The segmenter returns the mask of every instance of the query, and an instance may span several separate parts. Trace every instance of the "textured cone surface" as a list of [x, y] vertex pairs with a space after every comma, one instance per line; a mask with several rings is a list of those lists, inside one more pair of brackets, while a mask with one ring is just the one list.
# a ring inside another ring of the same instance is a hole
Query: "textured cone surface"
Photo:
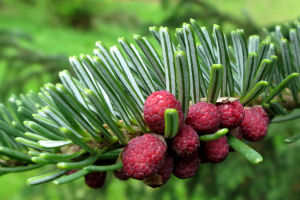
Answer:
[[171, 146], [172, 150], [176, 152], [177, 155], [181, 157], [186, 156], [188, 156], [197, 151], [200, 144], [199, 137], [198, 139], [198, 135], [196, 132], [191, 126], [185, 125], [184, 125], [174, 138], [173, 138], [171, 142]]
[[197, 104], [190, 106], [187, 117], [186, 122], [186, 124], [191, 126], [200, 134], [207, 134], [212, 133], [217, 130], [220, 124], [220, 114], [217, 107], [213, 104], [205, 102], [198, 102]]
[[225, 103], [217, 104], [218, 109], [221, 117], [221, 122], [220, 127], [223, 128], [230, 128], [230, 129], [238, 127], [242, 121], [244, 117], [244, 109], [242, 104], [238, 101], [234, 101], [234, 102]]
[[115, 170], [114, 173], [115, 177], [121, 180], [128, 180], [129, 178], [125, 173], [123, 169], [119, 169], [121, 170]]
[[177, 110], [178, 111], [180, 128], [183, 125], [184, 121], [184, 117], [183, 115], [181, 106], [179, 101], [170, 93], [166, 91], [159, 91], [152, 93], [146, 100], [144, 106], [144, 118], [147, 124], [150, 128], [152, 130], [157, 133], [163, 134], [164, 133], [165, 125], [164, 116], [165, 110], [169, 108], [173, 108]]
[[159, 187], [165, 184], [171, 176], [172, 174], [174, 164], [174, 160], [171, 156], [167, 155], [166, 154], [165, 160], [163, 165], [156, 174], [152, 176], [145, 179], [144, 182], [149, 186], [153, 188]]
[[224, 136], [220, 138], [212, 141], [204, 142], [204, 150], [205, 156], [210, 162], [217, 163], [222, 161], [225, 160], [229, 152], [229, 147], [226, 136]]
[[261, 140], [265, 137], [267, 133], [268, 125], [266, 118], [259, 112], [256, 109], [252, 108], [248, 108], [246, 109], [245, 110], [245, 115], [244, 119], [241, 124], [240, 127], [244, 138], [249, 141], [257, 142]]
[[255, 111], [261, 115], [266, 122], [268, 125], [269, 123], [269, 117], [267, 113], [263, 108], [262, 106], [254, 106], [253, 109]]
[[185, 178], [189, 178], [195, 175], [198, 169], [200, 162], [198, 151], [187, 157], [179, 157], [175, 158], [173, 173], [176, 177], [183, 179]]
[[123, 169], [125, 174], [129, 177], [142, 180], [152, 175], [158, 171], [161, 167], [164, 161], [165, 156], [167, 148], [166, 144], [161, 136], [154, 134], [145, 134], [145, 135], [137, 137], [131, 140], [125, 148], [122, 154]]
[[89, 174], [85, 175], [85, 181], [86, 185], [87, 185], [91, 188], [96, 189], [100, 188], [104, 185], [106, 177], [106, 172], [90, 172]]

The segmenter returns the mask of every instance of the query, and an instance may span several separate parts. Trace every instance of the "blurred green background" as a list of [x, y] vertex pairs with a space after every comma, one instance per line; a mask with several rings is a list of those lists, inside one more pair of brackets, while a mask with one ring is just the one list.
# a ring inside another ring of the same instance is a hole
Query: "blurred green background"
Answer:
[[[32, 90], [38, 91], [39, 87], [45, 83], [58, 81], [57, 72], [69, 67], [68, 57], [82, 53], [91, 54], [96, 41], [100, 40], [109, 45], [117, 44], [117, 38], [123, 36], [132, 41], [132, 34], [149, 35], [148, 27], [152, 25], [158, 26], [162, 25], [174, 28], [180, 25], [191, 17], [199, 20], [201, 24], [210, 27], [215, 23], [220, 24], [226, 32], [234, 28], [244, 28], [246, 34], [260, 34], [263, 27], [272, 28], [276, 24], [282, 24], [293, 21], [300, 16], [300, 0], [149, 0], [0, 0], [0, 100], [5, 101], [12, 94], [17, 94]], [[38, 170], [19, 174], [9, 174], [0, 177], [0, 200], [9, 200], [80, 199], [109, 199], [113, 200], [138, 199], [148, 200], [153, 199], [173, 200], [198, 199], [268, 199], [272, 200], [291, 199], [300, 199], [300, 158], [298, 154], [300, 147], [299, 142], [288, 145], [284, 143], [283, 139], [299, 132], [300, 126], [299, 119], [289, 122], [271, 125], [269, 131], [268, 136], [264, 141], [254, 145], [255, 149], [262, 153], [265, 159], [263, 163], [257, 166], [253, 166], [237, 153], [232, 153], [225, 162], [217, 165], [203, 164], [195, 177], [187, 180], [180, 180], [174, 177], [164, 186], [158, 189], [152, 189], [135, 180], [124, 182], [117, 180], [110, 173], [104, 188], [99, 190], [92, 190], [86, 187], [81, 179], [71, 184], [60, 186], [49, 184], [31, 187], [26, 186], [25, 181], [28, 177], [42, 173]]]

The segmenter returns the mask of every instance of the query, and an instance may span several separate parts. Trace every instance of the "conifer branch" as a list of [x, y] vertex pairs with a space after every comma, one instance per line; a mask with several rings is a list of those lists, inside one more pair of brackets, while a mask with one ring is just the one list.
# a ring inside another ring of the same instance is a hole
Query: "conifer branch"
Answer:
[[[70, 63], [76, 76], [65, 70], [59, 73], [61, 83], [54, 85], [49, 83], [44, 85], [38, 93], [31, 92], [25, 95], [12, 96], [6, 106], [1, 103], [0, 110], [0, 173], [5, 173], [29, 170], [47, 165], [54, 164], [57, 168], [46, 174], [28, 179], [28, 185], [34, 185], [50, 181], [56, 184], [67, 183], [86, 175], [91, 171], [117, 170], [123, 165], [118, 160], [122, 150], [131, 139], [151, 131], [143, 118], [143, 107], [146, 99], [152, 92], [160, 90], [168, 90], [179, 100], [183, 107], [183, 119], [187, 114], [190, 102], [197, 103], [204, 97], [210, 102], [216, 103], [220, 97], [233, 97], [238, 99], [246, 105], [263, 105], [275, 122], [279, 122], [277, 115], [283, 120], [294, 119], [300, 115], [288, 112], [300, 107], [299, 97], [300, 93], [299, 73], [300, 69], [300, 27], [299, 22], [295, 22], [295, 27], [291, 29], [289, 40], [284, 38], [278, 27], [264, 39], [258, 36], [250, 36], [247, 41], [242, 30], [232, 31], [232, 42], [224, 35], [220, 26], [215, 25], [211, 34], [193, 19], [190, 24], [184, 23], [182, 27], [176, 30], [175, 36], [166, 28], [151, 27], [150, 30], [159, 44], [153, 44], [146, 38], [134, 35], [137, 45], [131, 44], [123, 38], [119, 39], [121, 50], [115, 46], [108, 48], [101, 42], [96, 43], [96, 49], [93, 56], [85, 55], [70, 58]], [[251, 162], [256, 164], [264, 160], [258, 153], [250, 149], [244, 142], [228, 136], [231, 145]], [[173, 109], [166, 112], [166, 138], [173, 138], [178, 131], [179, 123], [179, 117], [177, 111]], [[214, 134], [201, 136], [200, 140], [210, 141], [226, 137], [227, 129], [221, 129]], [[100, 164], [102, 159], [109, 159], [113, 161], [110, 165], [104, 166]], [[70, 175], [64, 175], [69, 170], [80, 170]], [[287, 141], [297, 141], [298, 136]]]

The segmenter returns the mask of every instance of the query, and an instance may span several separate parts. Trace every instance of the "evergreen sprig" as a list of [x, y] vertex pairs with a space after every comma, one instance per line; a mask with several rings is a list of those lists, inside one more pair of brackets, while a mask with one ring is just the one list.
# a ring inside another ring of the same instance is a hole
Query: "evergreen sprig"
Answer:
[[[299, 107], [300, 38], [300, 26], [298, 21], [294, 27], [290, 29], [289, 36], [286, 40], [278, 27], [264, 39], [256, 35], [246, 38], [242, 30], [235, 30], [231, 32], [231, 38], [227, 38], [220, 26], [215, 25], [211, 33], [192, 19], [190, 24], [184, 23], [182, 27], [176, 30], [174, 35], [165, 27], [151, 27], [150, 31], [158, 43], [153, 45], [146, 37], [134, 35], [135, 45], [122, 38], [119, 39], [120, 47], [114, 46], [108, 48], [101, 42], [96, 42], [96, 48], [93, 56], [85, 55], [71, 57], [70, 62], [76, 77], [66, 70], [59, 73], [61, 82], [55, 85], [48, 83], [43, 86], [38, 94], [31, 92], [25, 95], [11, 97], [6, 105], [0, 104], [0, 173], [20, 172], [37, 168], [47, 165], [53, 165], [53, 171], [39, 176], [28, 179], [27, 184], [32, 185], [52, 181], [56, 184], [63, 184], [77, 179], [92, 171], [109, 171], [121, 168], [122, 164], [117, 162], [111, 165], [99, 166], [94, 165], [98, 159], [118, 159], [120, 153], [130, 138], [150, 131], [143, 120], [143, 105], [148, 95], [157, 90], [169, 90], [181, 103], [185, 118], [190, 104], [198, 102], [201, 98], [205, 98], [209, 102], [215, 103], [219, 97], [237, 97], [245, 106], [261, 104], [269, 113], [274, 122], [278, 122], [296, 118], [300, 115], [290, 111]], [[256, 152], [241, 141], [230, 136], [229, 144], [253, 163], [258, 163], [262, 161], [262, 157]], [[165, 113], [166, 133], [166, 138], [172, 138], [178, 129], [178, 113], [171, 109]], [[229, 129], [222, 129], [211, 135], [200, 136], [199, 140], [210, 141], [226, 135]], [[79, 170], [75, 173], [65, 176], [66, 172], [73, 169]], [[299, 139], [298, 135], [287, 141], [290, 142]]]

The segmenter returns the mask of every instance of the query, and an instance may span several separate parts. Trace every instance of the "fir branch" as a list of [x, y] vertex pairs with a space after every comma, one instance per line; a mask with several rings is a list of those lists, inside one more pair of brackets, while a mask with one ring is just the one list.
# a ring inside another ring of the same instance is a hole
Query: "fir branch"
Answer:
[[[7, 107], [0, 104], [0, 159], [8, 160], [2, 170], [6, 173], [28, 170], [45, 165], [53, 164], [64, 170], [55, 170], [49, 173], [28, 180], [28, 184], [33, 185], [51, 181], [57, 184], [67, 183], [83, 176], [92, 171], [105, 171], [118, 169], [123, 166], [119, 163], [109, 166], [96, 166], [99, 159], [112, 159], [116, 161], [129, 140], [144, 133], [150, 132], [143, 117], [143, 104], [150, 93], [159, 90], [168, 90], [179, 100], [183, 107], [184, 118], [186, 117], [190, 102], [197, 103], [203, 98], [212, 103], [218, 102], [219, 98], [224, 96], [237, 98], [245, 105], [263, 105], [272, 117], [280, 115], [274, 118], [273, 122], [293, 119], [299, 117], [298, 113], [289, 113], [289, 111], [300, 107], [299, 96], [299, 71], [300, 27], [290, 29], [290, 40], [282, 39], [283, 35], [279, 27], [264, 40], [258, 36], [250, 36], [247, 41], [242, 30], [232, 31], [232, 42], [228, 41], [220, 26], [215, 25], [211, 34], [193, 19], [190, 24], [184, 23], [182, 27], [176, 30], [174, 39], [171, 31], [166, 28], [159, 28], [151, 27], [150, 31], [159, 44], [153, 45], [149, 39], [134, 35], [138, 48], [129, 43], [123, 38], [118, 39], [123, 49], [119, 50], [116, 46], [107, 49], [102, 42], [95, 43], [98, 49], [94, 50], [94, 56], [84, 55], [70, 58], [70, 63], [76, 75], [64, 70], [59, 75], [61, 83], [55, 85], [51, 84], [45, 84], [38, 94], [34, 93], [11, 97]], [[243, 142], [229, 136], [229, 144], [243, 155], [251, 162], [256, 164], [262, 161], [262, 157]], [[165, 114], [165, 138], [172, 138], [177, 134], [179, 126], [177, 110], [169, 109]], [[229, 129], [221, 129], [213, 134], [200, 136], [200, 140], [208, 141], [217, 139], [226, 135]], [[79, 171], [68, 176], [62, 176], [70, 169], [79, 169]], [[32, 165], [33, 161], [39, 165]]]

